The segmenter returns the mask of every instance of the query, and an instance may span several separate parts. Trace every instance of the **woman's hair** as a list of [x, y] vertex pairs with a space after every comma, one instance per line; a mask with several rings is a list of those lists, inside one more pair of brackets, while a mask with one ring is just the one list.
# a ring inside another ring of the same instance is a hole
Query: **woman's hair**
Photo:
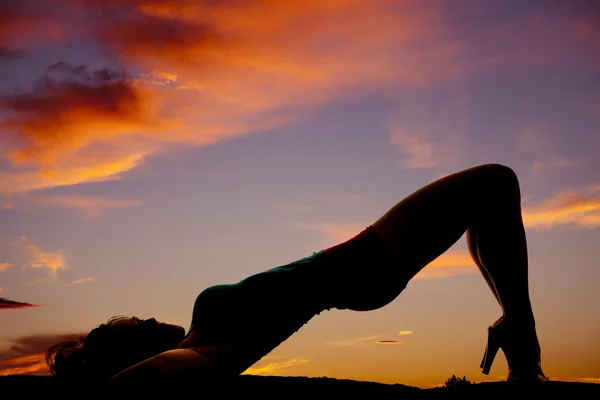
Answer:
[[132, 334], [126, 331], [110, 329], [110, 324], [123, 316], [116, 316], [111, 318], [106, 322], [93, 329], [86, 335], [66, 337], [64, 341], [55, 344], [48, 349], [45, 358], [52, 374], [63, 378], [84, 378], [107, 379], [144, 358], [139, 346], [134, 346], [134, 341], [129, 339], [135, 339]]

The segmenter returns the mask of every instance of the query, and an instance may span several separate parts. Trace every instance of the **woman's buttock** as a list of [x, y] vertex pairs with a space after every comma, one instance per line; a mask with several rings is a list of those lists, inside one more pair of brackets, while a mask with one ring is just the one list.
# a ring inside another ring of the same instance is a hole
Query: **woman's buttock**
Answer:
[[[302, 259], [249, 277], [239, 283], [244, 288], [246, 307], [264, 309], [266, 315], [270, 318], [284, 319], [289, 317], [292, 322], [331, 308], [365, 311], [381, 308], [395, 299], [402, 291], [410, 278], [395, 257], [390, 254], [373, 228], [369, 227], [359, 234], [345, 242]], [[255, 314], [249, 310], [250, 315]]]

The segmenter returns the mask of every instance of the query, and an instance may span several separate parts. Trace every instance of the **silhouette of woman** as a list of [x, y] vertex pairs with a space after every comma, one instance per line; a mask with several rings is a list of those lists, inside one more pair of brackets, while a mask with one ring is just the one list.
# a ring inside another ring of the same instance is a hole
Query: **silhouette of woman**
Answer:
[[466, 232], [469, 251], [504, 313], [488, 330], [488, 343], [481, 367], [484, 374], [488, 373], [498, 349], [503, 349], [509, 367], [508, 380], [535, 382], [547, 380], [540, 366], [540, 351], [528, 287], [528, 258], [525, 232], [522, 220], [519, 182], [513, 170], [500, 164], [486, 164], [448, 175], [420, 189], [402, 200], [366, 229], [347, 241], [294, 262], [253, 275], [237, 283], [209, 287], [199, 294], [194, 306], [190, 329], [186, 336], [184, 328], [150, 319], [141, 320], [135, 317], [114, 317], [82, 337], [71, 338], [51, 347], [46, 354], [46, 360], [53, 374], [66, 377], [88, 377], [126, 381], [145, 379], [182, 377], [209, 382], [238, 375], [275, 348], [314, 316], [331, 308], [361, 311], [375, 310], [388, 304], [398, 296], [412, 277], [449, 248]]

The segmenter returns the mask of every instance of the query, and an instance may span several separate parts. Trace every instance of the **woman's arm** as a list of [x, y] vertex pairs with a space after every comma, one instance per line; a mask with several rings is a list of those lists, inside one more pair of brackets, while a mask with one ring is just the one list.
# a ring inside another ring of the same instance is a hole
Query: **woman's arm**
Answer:
[[121, 382], [154, 379], [181, 379], [187, 377], [193, 377], [194, 381], [207, 380], [217, 380], [240, 374], [253, 363], [248, 361], [247, 357], [243, 357], [244, 346], [234, 341], [229, 341], [216, 344], [195, 346], [191, 348], [178, 348], [164, 352], [140, 362], [124, 370], [113, 376], [111, 380]]
[[193, 374], [196, 379], [206, 376], [208, 378], [215, 374], [214, 362], [207, 356], [202, 355], [199, 351], [188, 349], [174, 349], [159, 354], [136, 364], [120, 372], [112, 377], [112, 381], [123, 382], [154, 379], [163, 379], [176, 378]]

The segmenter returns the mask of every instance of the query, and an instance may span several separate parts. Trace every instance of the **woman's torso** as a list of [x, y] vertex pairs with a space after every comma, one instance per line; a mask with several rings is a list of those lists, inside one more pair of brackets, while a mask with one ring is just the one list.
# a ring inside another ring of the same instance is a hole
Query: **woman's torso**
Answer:
[[267, 354], [299, 329], [314, 316], [329, 307], [326, 301], [326, 289], [323, 284], [325, 280], [317, 277], [323, 270], [319, 265], [324, 252], [320, 251], [306, 258], [253, 275], [233, 284], [224, 284], [212, 286], [204, 290], [197, 296], [194, 306], [189, 333], [198, 330], [202, 330], [201, 339], [206, 344], [242, 341], [250, 345], [251, 358], [254, 362]]

